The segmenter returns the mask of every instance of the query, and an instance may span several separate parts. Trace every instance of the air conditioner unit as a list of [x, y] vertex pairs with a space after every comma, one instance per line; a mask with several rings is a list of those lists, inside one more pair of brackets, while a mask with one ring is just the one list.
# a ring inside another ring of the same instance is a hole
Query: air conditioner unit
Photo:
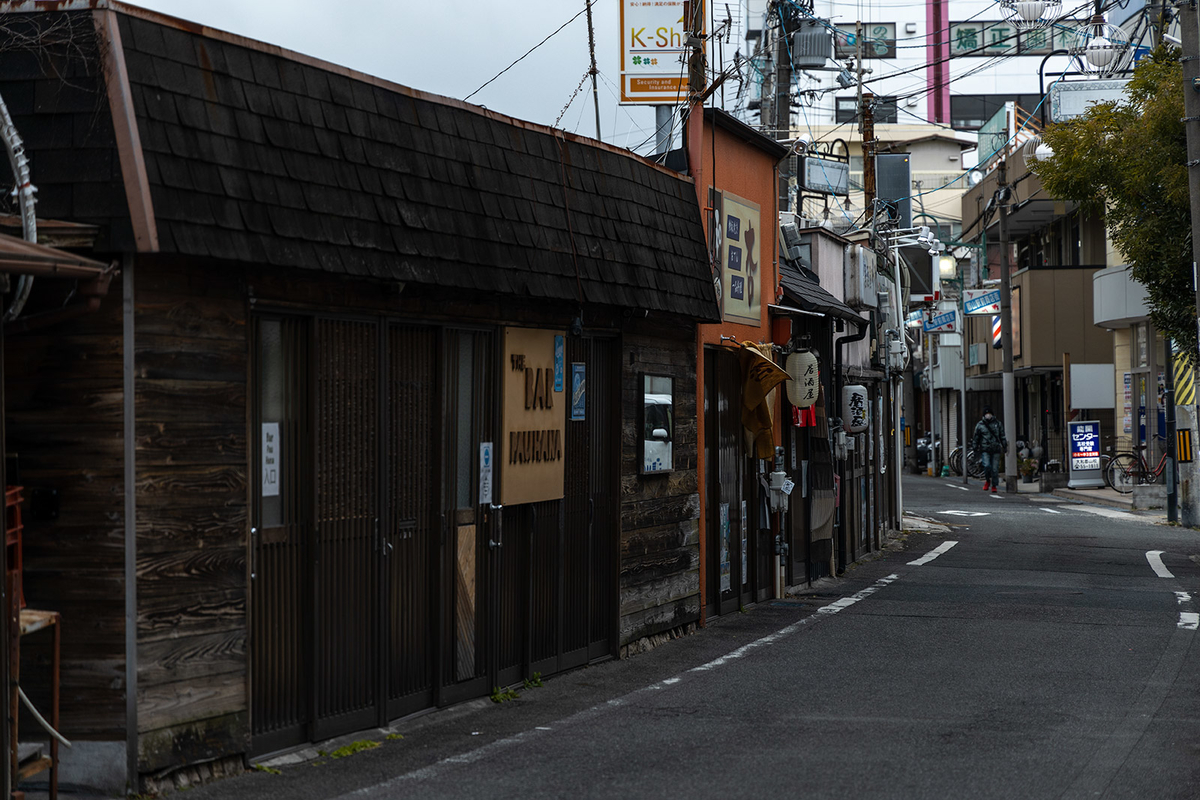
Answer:
[[876, 267], [876, 253], [871, 249], [858, 243], [845, 248], [844, 265], [844, 299], [847, 304], [857, 310], [876, 307], [878, 303]]

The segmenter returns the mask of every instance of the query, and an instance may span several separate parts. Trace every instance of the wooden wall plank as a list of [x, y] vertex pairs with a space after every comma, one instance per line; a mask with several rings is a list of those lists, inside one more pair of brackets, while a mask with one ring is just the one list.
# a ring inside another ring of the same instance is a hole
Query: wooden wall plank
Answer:
[[202, 681], [188, 680], [165, 683], [138, 683], [138, 733], [168, 728], [177, 728], [190, 722], [246, 711], [246, 673], [243, 668], [219, 674], [210, 674]]
[[141, 769], [147, 772], [156, 772], [181, 764], [197, 764], [231, 754], [247, 752], [250, 746], [249, 713], [242, 711], [185, 723], [154, 731], [140, 732], [138, 738], [138, 762]]
[[158, 422], [140, 422], [137, 428], [136, 444], [138, 463], [148, 467], [157, 467], [169, 465], [196, 465], [229, 464], [245, 469], [247, 462], [247, 445], [245, 425], [229, 426], [223, 428], [200, 422]]
[[159, 595], [139, 596], [138, 617], [139, 644], [168, 638], [245, 630], [246, 593], [244, 588], [208, 591], [201, 594], [181, 595]]
[[244, 590], [246, 582], [246, 551], [244, 545], [231, 548], [204, 547], [182, 552], [150, 553], [138, 552], [137, 571], [139, 598], [159, 595], [198, 595], [207, 591]]
[[245, 630], [233, 630], [221, 632], [138, 643], [138, 668], [139, 682], [147, 685], [186, 681], [196, 681], [205, 679], [211, 674], [234, 672], [244, 667], [246, 663], [246, 646], [247, 634]]
[[221, 427], [236, 425], [245, 426], [246, 390], [244, 383], [225, 381], [185, 381], [153, 379], [139, 379], [136, 383], [137, 418], [141, 422], [191, 422], [202, 420]]

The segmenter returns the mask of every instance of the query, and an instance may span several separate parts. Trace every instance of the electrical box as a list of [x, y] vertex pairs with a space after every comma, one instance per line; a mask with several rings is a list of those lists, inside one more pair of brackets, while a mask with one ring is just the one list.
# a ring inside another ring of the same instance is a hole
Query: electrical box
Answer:
[[858, 243], [846, 247], [844, 258], [844, 299], [846, 304], [857, 310], [876, 307], [878, 302], [876, 269], [877, 257], [875, 251]]

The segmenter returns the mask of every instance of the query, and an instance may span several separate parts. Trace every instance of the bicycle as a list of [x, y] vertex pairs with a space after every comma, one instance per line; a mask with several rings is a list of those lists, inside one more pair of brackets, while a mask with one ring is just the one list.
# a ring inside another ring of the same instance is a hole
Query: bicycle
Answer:
[[1164, 452], [1156, 466], [1152, 470], [1143, 456], [1146, 445], [1138, 445], [1133, 452], [1118, 453], [1112, 457], [1104, 471], [1105, 482], [1112, 488], [1123, 494], [1131, 493], [1135, 485], [1146, 485], [1156, 483], [1165, 470], [1167, 454]]
[[[966, 454], [967, 458], [967, 464], [968, 476], [974, 478], [979, 479], [983, 477], [983, 469], [978, 455], [973, 449], [968, 449]], [[958, 446], [952, 451], [949, 457], [949, 464], [956, 474], [963, 475], [962, 454], [962, 447]]]

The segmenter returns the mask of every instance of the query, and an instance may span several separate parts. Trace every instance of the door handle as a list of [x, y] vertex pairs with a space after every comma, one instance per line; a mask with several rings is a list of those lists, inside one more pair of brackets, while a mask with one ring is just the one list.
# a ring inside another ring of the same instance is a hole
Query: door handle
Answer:
[[489, 507], [494, 513], [494, 523], [495, 539], [489, 539], [489, 546], [495, 548], [502, 547], [503, 543], [502, 539], [503, 533], [503, 518], [502, 514], [503, 506], [489, 503]]
[[250, 529], [251, 540], [250, 545], [250, 557], [251, 559], [250, 580], [256, 580], [258, 545], [258, 530], [255, 526]]

